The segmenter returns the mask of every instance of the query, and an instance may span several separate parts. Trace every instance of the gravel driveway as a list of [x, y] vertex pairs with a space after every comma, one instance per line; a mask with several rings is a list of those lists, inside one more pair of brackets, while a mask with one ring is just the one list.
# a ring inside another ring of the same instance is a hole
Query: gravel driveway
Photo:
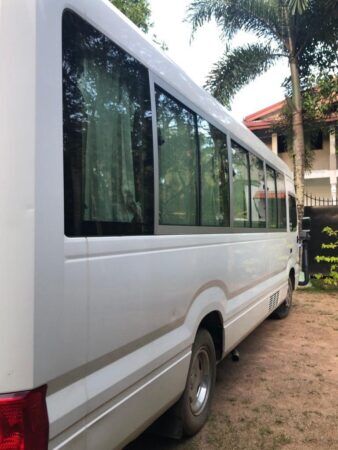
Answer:
[[235, 450], [280, 449], [294, 449], [338, 450], [338, 292], [330, 292], [326, 293], [302, 290], [295, 293], [294, 300], [294, 307], [290, 316], [282, 321], [267, 320], [248, 337], [239, 347], [241, 357], [239, 363], [234, 363], [228, 358], [221, 363], [218, 368], [217, 382], [211, 417], [202, 431], [192, 439], [181, 442], [174, 441], [145, 434], [127, 448], [130, 450], [197, 450], [228, 449]]

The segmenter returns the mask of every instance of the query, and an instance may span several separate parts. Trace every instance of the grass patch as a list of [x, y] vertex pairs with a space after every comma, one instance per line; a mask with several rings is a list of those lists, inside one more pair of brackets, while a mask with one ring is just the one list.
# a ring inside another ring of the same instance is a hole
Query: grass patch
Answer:
[[290, 444], [292, 441], [291, 437], [284, 433], [281, 433], [273, 437], [273, 442], [275, 446], [282, 446]]
[[267, 426], [262, 426], [264, 427], [260, 427], [259, 432], [260, 435], [263, 436], [272, 435], [273, 433], [271, 429]]
[[338, 291], [338, 287], [324, 284], [322, 280], [314, 278], [311, 278], [311, 286], [307, 287], [298, 287], [298, 289], [303, 291], [310, 292], [334, 292]]

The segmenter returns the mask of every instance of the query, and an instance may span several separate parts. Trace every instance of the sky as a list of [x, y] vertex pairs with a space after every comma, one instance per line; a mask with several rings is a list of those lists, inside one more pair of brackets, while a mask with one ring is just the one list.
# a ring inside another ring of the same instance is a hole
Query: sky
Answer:
[[[152, 15], [153, 27], [152, 32], [169, 47], [168, 54], [177, 64], [181, 66], [196, 83], [202, 86], [213, 65], [222, 55], [226, 44], [220, 39], [220, 32], [214, 22], [204, 25], [198, 32], [191, 43], [191, 24], [183, 22], [186, 15], [186, 9], [192, 0], [150, 0]], [[232, 103], [232, 113], [239, 121], [246, 116], [279, 101], [284, 99], [284, 92], [280, 85], [288, 74], [288, 66], [286, 60], [279, 62], [266, 73], [247, 85], [237, 94]], [[234, 45], [242, 45], [248, 42], [255, 42], [255, 37], [247, 33], [241, 32], [235, 38]]]

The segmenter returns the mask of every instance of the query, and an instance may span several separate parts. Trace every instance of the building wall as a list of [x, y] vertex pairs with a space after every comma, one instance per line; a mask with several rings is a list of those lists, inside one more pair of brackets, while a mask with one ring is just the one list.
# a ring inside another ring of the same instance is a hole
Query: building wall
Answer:
[[[337, 197], [338, 195], [338, 142], [337, 123], [333, 127], [333, 132], [323, 131], [323, 136], [322, 149], [312, 150], [312, 165], [311, 170], [305, 172], [305, 192], [314, 196], [327, 199], [338, 203]], [[293, 159], [289, 152], [278, 152], [278, 145], [281, 145], [278, 135], [271, 127], [264, 127], [254, 130], [255, 134], [277, 155], [287, 164], [291, 171], [293, 171]], [[263, 115], [264, 120], [270, 117]]]
[[291, 171], [293, 171], [293, 163], [292, 158], [291, 158], [289, 153], [287, 152], [283, 153], [279, 153], [278, 156], [287, 164]]
[[[323, 142], [323, 149], [313, 150], [313, 158], [311, 170], [330, 170], [330, 144], [328, 135], [324, 135]], [[289, 168], [293, 171], [293, 163], [289, 153], [285, 152], [286, 153], [278, 153], [278, 156], [287, 164]], [[268, 147], [271, 148], [271, 145]]]
[[329, 136], [325, 134], [323, 138], [323, 149], [319, 150], [315, 150], [313, 151], [314, 155], [312, 166], [312, 170], [329, 170], [330, 168], [330, 147]]
[[305, 179], [305, 192], [308, 194], [318, 197], [328, 199], [332, 198], [331, 197], [331, 188], [330, 179], [328, 178], [322, 178], [320, 179]]

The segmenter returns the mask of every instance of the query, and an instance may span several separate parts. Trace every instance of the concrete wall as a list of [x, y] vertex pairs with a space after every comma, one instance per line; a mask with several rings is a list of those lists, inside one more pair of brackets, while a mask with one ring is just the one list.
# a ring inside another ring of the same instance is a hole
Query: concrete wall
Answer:
[[331, 198], [331, 190], [330, 179], [328, 178], [323, 178], [319, 179], [306, 179], [305, 182], [305, 189], [306, 193], [311, 194], [318, 197], [329, 199]]
[[[305, 192], [317, 197], [329, 199], [335, 199], [337, 195], [336, 192], [338, 191], [337, 186], [336, 173], [338, 177], [338, 170], [336, 171], [338, 167], [338, 154], [336, 155], [334, 150], [336, 147], [335, 140], [334, 135], [330, 135], [327, 131], [323, 133], [323, 149], [312, 150], [312, 165], [311, 170], [305, 173]], [[257, 134], [272, 151], [277, 154], [278, 141], [277, 140], [277, 134], [270, 131], [270, 136], [268, 133], [268, 129], [264, 132], [258, 130]], [[282, 152], [277, 155], [287, 164], [291, 171], [293, 171], [293, 159], [289, 152]]]
[[323, 149], [319, 150], [315, 150], [313, 151], [314, 155], [314, 157], [312, 165], [312, 170], [329, 170], [330, 168], [330, 147], [329, 136], [325, 134], [323, 138]]

